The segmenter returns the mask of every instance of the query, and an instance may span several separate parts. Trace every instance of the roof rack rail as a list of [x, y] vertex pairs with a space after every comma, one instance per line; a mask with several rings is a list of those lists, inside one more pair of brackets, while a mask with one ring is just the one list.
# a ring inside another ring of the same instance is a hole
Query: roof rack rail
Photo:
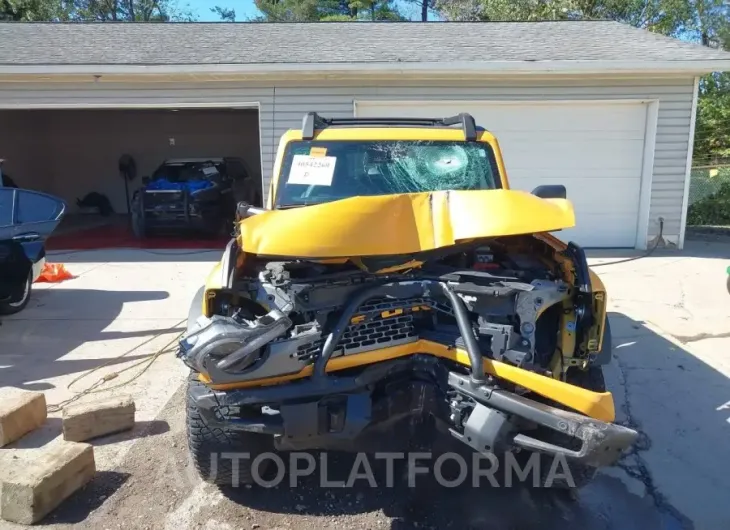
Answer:
[[333, 126], [376, 126], [380, 125], [389, 126], [450, 126], [461, 124], [466, 141], [477, 141], [477, 129], [474, 117], [467, 113], [461, 113], [455, 116], [443, 118], [325, 118], [314, 112], [309, 112], [304, 116], [302, 126], [302, 139], [307, 140], [313, 140], [315, 130], [319, 130]]

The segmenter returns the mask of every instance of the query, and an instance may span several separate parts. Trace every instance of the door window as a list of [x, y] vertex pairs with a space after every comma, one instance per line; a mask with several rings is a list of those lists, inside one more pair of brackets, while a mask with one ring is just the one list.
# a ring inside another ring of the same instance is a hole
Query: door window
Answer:
[[59, 200], [48, 195], [32, 191], [24, 190], [19, 192], [18, 203], [17, 222], [21, 224], [45, 222], [56, 220], [63, 211], [64, 207], [63, 203]]
[[13, 204], [16, 190], [12, 188], [0, 188], [0, 227], [6, 227], [13, 224]]

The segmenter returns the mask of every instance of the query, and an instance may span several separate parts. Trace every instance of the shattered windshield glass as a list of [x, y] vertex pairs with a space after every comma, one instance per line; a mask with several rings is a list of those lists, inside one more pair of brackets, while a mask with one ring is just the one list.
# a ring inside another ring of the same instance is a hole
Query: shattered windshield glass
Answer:
[[291, 142], [287, 145], [277, 185], [276, 207], [314, 204], [356, 196], [367, 196], [447, 190], [480, 190], [498, 188], [493, 152], [488, 144], [477, 142], [414, 141], [395, 140], [391, 141], [303, 141]]

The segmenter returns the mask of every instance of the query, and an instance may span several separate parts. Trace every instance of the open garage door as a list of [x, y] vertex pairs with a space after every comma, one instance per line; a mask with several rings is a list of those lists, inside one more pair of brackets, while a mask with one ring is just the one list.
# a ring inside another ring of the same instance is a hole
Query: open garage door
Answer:
[[500, 103], [467, 101], [461, 102], [394, 102], [356, 101], [355, 112], [358, 117], [443, 117], [465, 112], [472, 114], [479, 125], [495, 134], [501, 146], [511, 187], [529, 191], [541, 184], [564, 184], [576, 211], [576, 227], [556, 234], [563, 240], [572, 240], [586, 247], [617, 247], [632, 248], [637, 246], [637, 231], [642, 216], [648, 217], [641, 207], [642, 174], [644, 166], [647, 105], [633, 102], [518, 102]]
[[130, 196], [142, 185], [143, 177], [150, 175], [167, 159], [199, 159], [236, 158], [242, 162], [241, 172], [247, 174], [246, 183], [240, 182], [234, 187], [236, 195], [245, 195], [244, 186], [255, 187], [261, 197], [261, 158], [258, 108], [169, 108], [149, 109], [126, 108], [122, 109], [56, 109], [0, 110], [0, 158], [5, 159], [4, 168], [18, 186], [49, 193], [65, 200], [69, 205], [66, 224], [78, 223], [84, 225], [100, 220], [94, 210], [80, 208], [76, 202], [91, 193], [101, 194], [108, 198], [116, 216], [128, 214], [125, 182], [119, 171], [119, 160], [123, 154], [131, 155], [136, 167], [136, 177], [128, 182]]

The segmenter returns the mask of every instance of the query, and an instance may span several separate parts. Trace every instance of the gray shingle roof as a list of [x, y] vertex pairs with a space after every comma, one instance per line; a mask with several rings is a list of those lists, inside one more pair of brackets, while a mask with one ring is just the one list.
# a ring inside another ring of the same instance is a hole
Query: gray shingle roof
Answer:
[[590, 22], [484, 23], [313, 23], [308, 24], [222, 23], [151, 23], [146, 24], [112, 23], [84, 24], [14, 23], [0, 24], [0, 65], [173, 65], [337, 63], [414, 63], [558, 61], [617, 61], [676, 62], [730, 60], [730, 54], [640, 30], [614, 22], [594, 21]]

